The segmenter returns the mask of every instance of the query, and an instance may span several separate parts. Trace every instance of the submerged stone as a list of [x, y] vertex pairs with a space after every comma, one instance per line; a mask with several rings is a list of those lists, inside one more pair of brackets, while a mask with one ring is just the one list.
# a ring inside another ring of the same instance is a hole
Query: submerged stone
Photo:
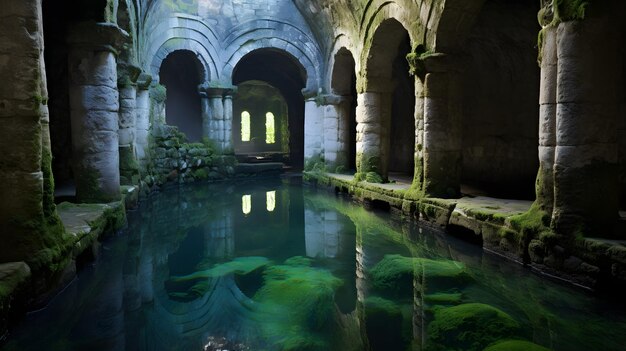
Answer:
[[329, 349], [332, 343], [328, 336], [339, 332], [338, 323], [338, 312], [334, 298], [335, 291], [342, 283], [340, 279], [332, 275], [329, 271], [307, 266], [307, 259], [296, 257], [286, 261], [284, 265], [271, 266], [266, 269], [264, 275], [265, 284], [255, 295], [254, 300], [258, 302], [258, 307], [264, 319], [261, 328], [265, 339], [270, 341], [275, 345], [280, 345], [279, 349], [286, 350], [320, 350]]
[[484, 349], [484, 351], [550, 351], [550, 349], [544, 347], [528, 341], [520, 340], [506, 340], [504, 341], [500, 341]]
[[521, 330], [519, 323], [511, 318], [508, 314], [492, 306], [479, 303], [469, 303], [456, 306], [438, 308], [434, 309], [434, 319], [428, 326], [427, 332], [428, 336], [426, 351], [450, 351], [454, 350], [473, 351], [479, 351], [496, 341], [517, 336]]
[[416, 275], [423, 275], [429, 284], [441, 287], [467, 281], [469, 278], [465, 270], [465, 264], [458, 262], [444, 259], [440, 260], [406, 257], [399, 255], [386, 255], [370, 272], [373, 287], [378, 290], [386, 294], [397, 295], [412, 295], [413, 289], [413, 281]]

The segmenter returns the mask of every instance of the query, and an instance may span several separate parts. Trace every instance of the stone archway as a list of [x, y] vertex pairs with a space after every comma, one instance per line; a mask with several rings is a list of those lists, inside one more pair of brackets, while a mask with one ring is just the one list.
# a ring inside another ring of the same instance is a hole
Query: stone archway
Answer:
[[[296, 169], [302, 169], [304, 161], [304, 99], [302, 93], [307, 81], [307, 73], [303, 66], [292, 56], [288, 52], [271, 48], [264, 48], [255, 50], [243, 56], [234, 68], [232, 76], [233, 86], [244, 82], [254, 80], [264, 82], [277, 89], [284, 98], [287, 105], [289, 132], [289, 164]], [[239, 110], [237, 98], [233, 102], [235, 112]], [[233, 133], [239, 132], [238, 128], [233, 128]]]
[[177, 126], [179, 130], [187, 135], [188, 140], [196, 142], [202, 140], [203, 135], [202, 130], [202, 112], [200, 96], [198, 92], [198, 86], [203, 83], [204, 75], [204, 69], [202, 64], [193, 51], [183, 50], [178, 50], [169, 54], [162, 63], [160, 69], [160, 83], [164, 85], [167, 90], [166, 117], [166, 123], [170, 125]]
[[335, 163], [337, 167], [343, 167], [345, 171], [356, 172], [356, 111], [357, 101], [356, 78], [356, 66], [353, 54], [347, 48], [341, 47], [334, 56], [334, 63], [331, 78], [331, 90], [338, 98], [335, 106], [337, 119], [337, 140], [326, 143], [326, 162], [330, 161], [328, 155], [331, 150], [329, 150], [330, 145], [337, 145], [336, 150]]
[[[359, 96], [357, 118], [359, 122], [357, 140], [357, 156], [358, 178], [365, 179], [368, 173], [376, 173], [386, 181], [390, 172], [411, 182], [413, 177], [415, 138], [415, 95], [413, 78], [409, 77], [409, 69], [406, 57], [411, 47], [409, 33], [399, 21], [392, 18], [383, 21], [375, 31], [367, 57], [364, 73], [364, 90]], [[394, 150], [391, 150], [391, 139], [394, 139]], [[373, 175], [370, 180], [378, 180]], [[407, 146], [398, 149], [400, 145]]]

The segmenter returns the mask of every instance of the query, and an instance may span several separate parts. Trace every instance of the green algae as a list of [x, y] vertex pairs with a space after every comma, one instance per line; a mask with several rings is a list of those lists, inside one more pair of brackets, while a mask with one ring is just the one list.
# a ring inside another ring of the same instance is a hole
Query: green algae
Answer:
[[484, 349], [484, 351], [550, 351], [550, 349], [544, 347], [528, 341], [520, 340], [506, 340], [504, 341], [500, 341]]
[[444, 283], [458, 284], [467, 281], [469, 277], [466, 273], [465, 269], [465, 265], [459, 262], [448, 260], [435, 260], [424, 258], [412, 258], [394, 254], [392, 255], [387, 255], [369, 272], [372, 279], [372, 284], [374, 288], [386, 294], [399, 295], [413, 294], [413, 280], [416, 275], [422, 275], [429, 281], [437, 285]]
[[337, 288], [342, 285], [342, 281], [326, 270], [308, 266], [306, 261], [301, 258], [294, 258], [287, 260], [284, 265], [269, 266], [264, 273], [264, 284], [254, 296], [254, 300], [258, 302], [258, 312], [263, 316], [262, 333], [265, 339], [285, 350], [312, 350], [329, 349], [332, 344], [332, 335], [339, 333], [338, 322], [339, 324], [338, 312], [334, 299], [334, 294]]
[[468, 303], [456, 306], [439, 308], [434, 308], [434, 319], [428, 326], [428, 338], [426, 350], [431, 351], [448, 350], [479, 351], [498, 340], [514, 337], [520, 333], [520, 325], [506, 313], [492, 306], [479, 303]]
[[214, 265], [212, 268], [206, 270], [198, 271], [188, 275], [175, 277], [170, 279], [171, 282], [182, 282], [202, 279], [223, 277], [231, 274], [246, 275], [260, 268], [268, 265], [270, 261], [264, 257], [257, 257], [253, 256], [251, 257], [240, 257], [228, 262]]

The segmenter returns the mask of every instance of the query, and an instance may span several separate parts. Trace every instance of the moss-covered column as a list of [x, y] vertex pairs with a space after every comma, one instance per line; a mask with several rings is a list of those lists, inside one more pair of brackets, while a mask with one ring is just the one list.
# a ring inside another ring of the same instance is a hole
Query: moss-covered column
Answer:
[[125, 64], [118, 64], [119, 115], [118, 126], [120, 169], [120, 183], [124, 185], [130, 185], [139, 183], [139, 167], [135, 150], [136, 140], [137, 100], [137, 81], [141, 72], [141, 68], [130, 65]]
[[584, 20], [559, 23], [557, 34], [557, 53], [558, 65], [557, 82], [556, 143], [554, 175], [554, 200], [553, 226], [557, 232], [571, 237], [587, 233], [609, 235], [617, 217], [619, 188], [617, 175], [618, 169], [617, 117], [619, 112], [619, 79], [621, 72], [620, 52], [616, 49], [621, 43], [615, 20], [591, 17]]
[[67, 39], [70, 46], [68, 63], [70, 82], [70, 98], [74, 171], [76, 182], [76, 199], [81, 202], [108, 202], [120, 199], [119, 146], [118, 128], [119, 94], [117, 84], [116, 48], [120, 46], [127, 34], [114, 24], [86, 22], [71, 26]]
[[234, 152], [233, 135], [233, 95], [237, 90], [233, 88], [231, 89], [226, 89], [224, 92], [223, 104], [224, 108], [224, 122], [223, 139], [223, 143], [222, 150], [225, 152], [232, 153]]
[[383, 124], [383, 112], [385, 104], [384, 94], [377, 92], [365, 92], [358, 94], [356, 115], [357, 125], [356, 150], [357, 158], [356, 162], [357, 172], [355, 176], [357, 180], [365, 180], [368, 173], [374, 172], [381, 176], [386, 176], [386, 170], [383, 163], [383, 141], [384, 137]]
[[304, 134], [304, 155], [305, 163], [310, 160], [323, 156], [323, 144], [324, 140], [323, 133], [324, 112], [319, 102], [320, 97], [318, 97], [317, 92], [308, 90], [303, 90], [303, 95], [305, 99], [305, 111]]
[[144, 169], [148, 161], [150, 118], [150, 106], [149, 87], [152, 80], [151, 75], [142, 72], [137, 82], [136, 109], [136, 133], [135, 137], [136, 145], [136, 155], [141, 167]]
[[60, 261], [59, 245], [63, 231], [53, 201], [54, 184], [51, 169], [51, 154], [48, 127], [47, 94], [43, 52], [43, 32], [40, 0], [5, 0], [0, 7], [0, 80], [5, 83], [0, 85], [0, 149], [4, 151], [0, 155], [0, 226], [0, 263], [16, 261], [26, 261], [35, 273], [53, 260]]
[[547, 27], [542, 30], [543, 42], [541, 49], [541, 74], [540, 97], [539, 146], [538, 151], [540, 164], [536, 184], [536, 193], [537, 203], [546, 213], [551, 213], [554, 205], [554, 180], [553, 178], [556, 142], [556, 112], [557, 76], [558, 66], [556, 42], [557, 34], [556, 28], [552, 27]]
[[211, 113], [211, 119], [209, 135], [210, 135], [210, 139], [214, 141], [216, 146], [221, 150], [223, 145], [224, 140], [224, 106], [223, 97], [224, 89], [220, 88], [209, 88], [207, 91]]
[[460, 192], [461, 164], [462, 157], [461, 128], [461, 95], [459, 91], [458, 74], [448, 69], [433, 64], [434, 69], [429, 69], [425, 77], [424, 88], [424, 138], [423, 142], [424, 178], [423, 189], [426, 196], [450, 198], [459, 196]]
[[421, 79], [415, 76], [415, 108], [414, 112], [415, 124], [415, 132], [414, 171], [414, 177], [412, 185], [412, 189], [420, 191], [423, 189], [424, 171], [424, 85]]
[[203, 85], [198, 86], [198, 91], [200, 98], [201, 105], [202, 125], [202, 136], [210, 139], [212, 138], [211, 133], [211, 126], [212, 120], [211, 107], [208, 94], [207, 93], [207, 88]]

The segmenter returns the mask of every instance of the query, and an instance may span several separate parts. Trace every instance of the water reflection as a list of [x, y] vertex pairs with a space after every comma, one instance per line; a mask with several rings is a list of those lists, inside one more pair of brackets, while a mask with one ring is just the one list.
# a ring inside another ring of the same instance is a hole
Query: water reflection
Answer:
[[[524, 270], [431, 229], [390, 222], [388, 217], [354, 207], [347, 201], [299, 187], [273, 183], [256, 185], [224, 186], [191, 186], [155, 195], [131, 217], [126, 236], [104, 243], [100, 263], [83, 271], [77, 280], [44, 311], [31, 315], [7, 346], [8, 350], [42, 349], [81, 350], [212, 350], [226, 344], [231, 350], [443, 350], [447, 349], [482, 350], [488, 347], [504, 350], [536, 343], [555, 350], [619, 350], [625, 341], [626, 327], [623, 306], [601, 302], [592, 297], [540, 279]], [[253, 204], [265, 200], [266, 210], [253, 211]]]

